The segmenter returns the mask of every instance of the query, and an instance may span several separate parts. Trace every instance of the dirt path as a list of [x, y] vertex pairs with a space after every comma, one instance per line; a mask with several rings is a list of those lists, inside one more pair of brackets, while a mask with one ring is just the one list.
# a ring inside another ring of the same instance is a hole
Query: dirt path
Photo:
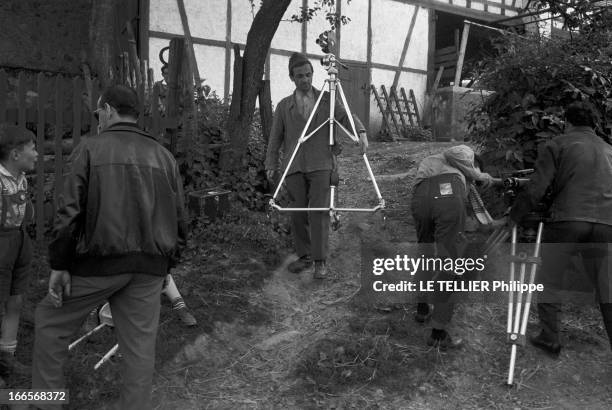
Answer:
[[[503, 305], [461, 305], [457, 310], [451, 331], [467, 340], [467, 345], [457, 352], [443, 353], [427, 348], [424, 342], [429, 329], [412, 321], [412, 306], [399, 306], [384, 312], [360, 303], [356, 296], [360, 283], [360, 239], [390, 243], [415, 241], [414, 231], [409, 218], [409, 195], [414, 166], [424, 156], [442, 149], [447, 144], [405, 143], [373, 144], [370, 156], [375, 175], [396, 175], [391, 178], [381, 178], [380, 187], [388, 206], [386, 223], [377, 215], [351, 213], [343, 216], [341, 228], [331, 234], [329, 266], [332, 274], [326, 281], [312, 281], [310, 271], [295, 276], [285, 268], [295, 256], [289, 254], [260, 289], [250, 295], [250, 305], [264, 310], [269, 319], [263, 322], [240, 319], [228, 323], [219, 321], [210, 324], [211, 330], [198, 336], [158, 372], [155, 395], [160, 402], [159, 409], [226, 409], [249, 408], [308, 409], [313, 408], [336, 409], [462, 409], [481, 408], [504, 409], [612, 409], [612, 359], [597, 311], [590, 307], [572, 308], [566, 315], [563, 335], [566, 345], [559, 360], [551, 359], [529, 346], [520, 349], [515, 388], [504, 387], [510, 348], [505, 343], [505, 309]], [[341, 160], [343, 184], [338, 190], [343, 204], [372, 206], [376, 200], [357, 152], [347, 152]], [[536, 318], [532, 317], [531, 330], [535, 329]]]

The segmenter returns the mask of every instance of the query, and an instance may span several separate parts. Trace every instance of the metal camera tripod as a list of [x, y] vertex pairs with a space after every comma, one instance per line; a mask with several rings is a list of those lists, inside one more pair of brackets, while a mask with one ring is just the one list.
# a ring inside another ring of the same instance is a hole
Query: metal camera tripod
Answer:
[[[543, 214], [533, 211], [526, 220], [531, 225], [527, 227], [532, 230], [537, 225], [533, 254], [529, 255], [524, 251], [517, 253], [518, 226], [514, 225], [509, 233], [505, 227], [501, 226], [491, 234], [486, 243], [484, 254], [488, 254], [511, 235], [510, 272], [509, 279], [507, 328], [507, 342], [512, 345], [507, 382], [508, 387], [513, 385], [517, 350], [518, 345], [525, 346], [526, 332], [533, 293], [532, 287], [535, 281], [537, 267], [541, 264], [540, 250], [545, 218]], [[531, 268], [527, 283], [526, 281], [527, 268]], [[518, 263], [519, 277], [516, 277]], [[524, 291], [524, 284], [529, 287]], [[518, 287], [516, 291], [514, 286]]]
[[[385, 202], [381, 195], [377, 184], [365, 152], [361, 153], [379, 202], [378, 205], [372, 208], [337, 208], [335, 204], [335, 193], [338, 182], [337, 179], [330, 181], [330, 202], [328, 207], [322, 208], [294, 208], [282, 207], [276, 203], [280, 190], [298, 151], [301, 145], [321, 129], [324, 125], [329, 125], [329, 145], [330, 151], [335, 142], [334, 140], [335, 130], [334, 128], [336, 124], [355, 142], [359, 141], [353, 118], [344, 93], [338, 77], [338, 70], [335, 64], [340, 63], [333, 54], [327, 54], [321, 61], [323, 65], [327, 66], [326, 70], [329, 76], [325, 81], [320, 93], [299, 138], [295, 148], [285, 169], [278, 183], [272, 199], [270, 201], [270, 206], [279, 211], [302, 211], [306, 212], [323, 211], [329, 211], [332, 218], [337, 211], [350, 212], [373, 212], [385, 208]], [[330, 97], [329, 118], [319, 125], [311, 132], [307, 134], [309, 128], [318, 109], [327, 84]], [[346, 111], [351, 127], [352, 133], [348, 130], [339, 122], [335, 118], [336, 91], [338, 91], [343, 105]]]

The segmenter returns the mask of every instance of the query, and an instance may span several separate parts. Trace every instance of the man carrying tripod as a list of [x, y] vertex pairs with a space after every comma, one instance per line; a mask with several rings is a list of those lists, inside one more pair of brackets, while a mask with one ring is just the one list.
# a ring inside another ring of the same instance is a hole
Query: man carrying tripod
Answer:
[[542, 332], [530, 341], [536, 346], [556, 356], [560, 351], [559, 329], [561, 305], [553, 292], [562, 282], [563, 274], [575, 253], [580, 253], [585, 263], [586, 271], [596, 290], [605, 326], [612, 346], [612, 304], [609, 242], [612, 243], [612, 147], [594, 132], [594, 111], [590, 104], [585, 102], [575, 102], [566, 109], [566, 128], [565, 133], [540, 146], [535, 166], [535, 173], [523, 192], [519, 193], [510, 214], [512, 220], [517, 224], [543, 199], [549, 186], [551, 190], [550, 222], [545, 223], [542, 242], [549, 244], [542, 247], [542, 265], [539, 282], [545, 286], [538, 305], [538, 311]]
[[[267, 152], [265, 166], [268, 179], [275, 185], [281, 145], [284, 155], [281, 171], [285, 169], [311, 114], [321, 91], [312, 86], [313, 65], [303, 54], [293, 53], [289, 61], [289, 76], [296, 86], [294, 93], [280, 101], [275, 112]], [[330, 206], [330, 183], [336, 156], [339, 152], [338, 142], [334, 146], [329, 145], [329, 127], [322, 127], [304, 143], [298, 151], [287, 173], [286, 185], [291, 201], [291, 206], [297, 208], [318, 208]], [[300, 273], [314, 264], [314, 278], [323, 279], [327, 274], [326, 259], [328, 248], [329, 220], [329, 212], [323, 211], [312, 212], [296, 211], [291, 216], [295, 246], [299, 259], [289, 265], [289, 270], [294, 273]], [[312, 132], [329, 118], [330, 95], [326, 91], [310, 125], [308, 132]], [[334, 118], [346, 127], [350, 128], [349, 116], [340, 103], [336, 102]], [[362, 151], [366, 151], [368, 143], [365, 128], [357, 117], [353, 117], [359, 134]]]

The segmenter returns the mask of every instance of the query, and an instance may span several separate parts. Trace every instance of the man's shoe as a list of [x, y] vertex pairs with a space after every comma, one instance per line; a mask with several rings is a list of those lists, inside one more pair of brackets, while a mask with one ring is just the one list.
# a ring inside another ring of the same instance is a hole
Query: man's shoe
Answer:
[[14, 356], [14, 354], [6, 352], [0, 352], [0, 375], [3, 377], [7, 377], [11, 374], [15, 374], [21, 376], [31, 376], [31, 366], [25, 365], [19, 362]]
[[432, 315], [431, 309], [429, 305], [426, 303], [418, 303], [417, 306], [417, 311], [415, 314], [414, 318], [416, 322], [420, 323], [424, 323], [430, 319]]
[[325, 261], [315, 261], [314, 266], [314, 271], [313, 278], [318, 279], [323, 279], [327, 277], [327, 269]]
[[530, 338], [530, 342], [535, 346], [541, 349], [554, 356], [558, 356], [561, 349], [561, 345], [557, 342], [552, 341], [542, 332], [537, 336]]
[[189, 327], [195, 326], [197, 325], [197, 321], [193, 315], [190, 312], [181, 296], [172, 301], [172, 309], [177, 315], [183, 324]]
[[186, 307], [182, 308], [180, 308], [175, 310], [176, 313], [183, 324], [188, 327], [192, 327], [197, 325], [197, 321], [193, 315], [192, 315]]
[[312, 260], [310, 256], [308, 255], [304, 255], [295, 261], [289, 264], [288, 266], [288, 270], [293, 273], [300, 273], [309, 268], [312, 266]]
[[427, 345], [433, 347], [439, 348], [441, 351], [445, 351], [449, 349], [455, 349], [461, 347], [463, 344], [463, 340], [459, 339], [453, 340], [449, 334], [445, 331], [443, 331], [443, 336], [434, 337], [436, 336], [432, 330], [432, 334], [429, 337], [427, 341]]

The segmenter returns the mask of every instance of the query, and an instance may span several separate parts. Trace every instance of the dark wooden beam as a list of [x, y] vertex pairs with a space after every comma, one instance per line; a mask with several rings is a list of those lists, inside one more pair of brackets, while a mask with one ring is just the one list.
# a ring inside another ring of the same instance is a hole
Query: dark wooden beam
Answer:
[[412, 35], [416, 21], [419, 10], [419, 6], [415, 4], [413, 14], [407, 34], [405, 40], [402, 52], [396, 72], [394, 78], [393, 83], [393, 87], [397, 86], [403, 65], [406, 57], [407, 51], [409, 47]]
[[231, 23], [232, 19], [232, 9], [231, 0], [227, 0], [226, 21], [226, 29], [225, 52], [225, 67], [224, 90], [224, 99], [228, 100], [230, 91], [231, 71], [231, 58], [232, 46], [231, 39], [232, 27]]
[[[442, 2], [435, 0], [389, 0], [392, 1], [408, 4], [419, 5], [422, 7], [436, 10], [462, 16], [477, 20], [488, 22], [493, 22], [503, 17], [501, 14], [494, 14], [482, 11], [471, 9], [464, 7]], [[505, 7], [506, 11], [510, 10], [518, 13], [521, 9], [507, 5]], [[471, 0], [471, 4], [480, 3], [484, 5], [485, 0]], [[502, 7], [502, 3], [490, 3], [495, 5]]]
[[[196, 37], [192, 37], [193, 44], [198, 44], [225, 48], [225, 41], [206, 39]], [[150, 37], [170, 40], [176, 37], [182, 37], [182, 35], [155, 31], [150, 31]], [[397, 66], [386, 64], [371, 62], [371, 67], [374, 68], [395, 71]], [[293, 51], [271, 48], [270, 50], [271, 54], [290, 57]], [[427, 70], [404, 67], [402, 67], [402, 72], [411, 72], [419, 74], [427, 74]], [[323, 55], [323, 54], [305, 53], [306, 57], [319, 60]], [[351, 63], [363, 64], [363, 61], [346, 59], [342, 62]], [[239, 46], [242, 51], [245, 47], [245, 44], [241, 43], [233, 43]]]
[[149, 33], [150, 23], [149, 19], [150, 9], [150, 0], [139, 0], [139, 5], [138, 36], [138, 41], [139, 55], [141, 60], [145, 60], [149, 61]]

